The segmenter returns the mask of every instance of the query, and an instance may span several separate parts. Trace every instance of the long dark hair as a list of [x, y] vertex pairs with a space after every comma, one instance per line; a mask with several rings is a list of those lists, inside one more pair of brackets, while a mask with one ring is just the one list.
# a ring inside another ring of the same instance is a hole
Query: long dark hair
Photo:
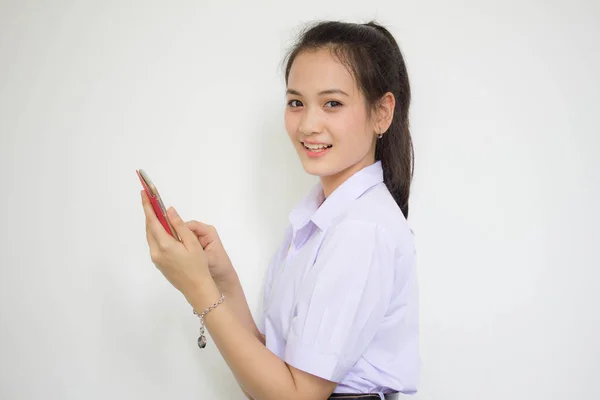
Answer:
[[286, 86], [293, 61], [302, 51], [329, 48], [334, 56], [350, 70], [366, 100], [367, 109], [370, 116], [385, 93], [390, 92], [395, 96], [396, 103], [392, 122], [387, 132], [376, 142], [375, 159], [382, 162], [384, 181], [403, 214], [408, 217], [409, 196], [414, 166], [413, 162], [414, 154], [410, 132], [408, 115], [411, 95], [408, 75], [402, 54], [395, 39], [387, 29], [373, 21], [365, 24], [348, 23], [336, 21], [325, 21], [311, 24], [301, 33], [297, 42], [288, 53], [285, 74]]

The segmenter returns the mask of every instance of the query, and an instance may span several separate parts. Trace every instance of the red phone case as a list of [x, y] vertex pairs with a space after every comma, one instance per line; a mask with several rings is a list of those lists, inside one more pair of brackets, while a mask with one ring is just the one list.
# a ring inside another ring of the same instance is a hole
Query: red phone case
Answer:
[[177, 234], [172, 226], [168, 220], [166, 216], [166, 210], [155, 185], [154, 185], [145, 171], [141, 169], [135, 170], [149, 199], [157, 217], [166, 231], [172, 236], [179, 241], [180, 240]]

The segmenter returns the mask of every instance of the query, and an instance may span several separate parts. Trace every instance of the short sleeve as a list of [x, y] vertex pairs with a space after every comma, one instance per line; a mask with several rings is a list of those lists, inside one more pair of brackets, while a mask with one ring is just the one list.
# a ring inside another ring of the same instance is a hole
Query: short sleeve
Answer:
[[287, 341], [284, 361], [298, 369], [334, 382], [340, 382], [362, 355], [375, 335], [385, 315], [390, 302], [394, 279], [394, 250], [384, 232], [376, 224], [365, 221], [343, 221], [326, 233], [311, 272], [313, 278], [301, 288], [295, 313], [292, 319]]
[[261, 304], [258, 311], [257, 326], [258, 331], [263, 335], [266, 335], [265, 317], [265, 313], [264, 304], [265, 304], [264, 299], [264, 295], [262, 301], [261, 299]]
[[263, 284], [262, 295], [258, 312], [257, 327], [261, 334], [266, 335], [266, 315], [267, 311], [266, 308], [268, 299], [270, 294], [273, 282], [273, 277], [276, 269], [283, 258], [283, 254], [287, 248], [287, 243], [291, 234], [291, 226], [288, 226], [284, 234], [284, 240], [271, 258], [270, 262], [264, 275]]
[[262, 294], [258, 314], [257, 323], [257, 327], [260, 333], [264, 335], [266, 334], [266, 320], [265, 322], [266, 314], [266, 305], [268, 296], [271, 289], [272, 282], [273, 266], [276, 257], [273, 257], [264, 275], [263, 284]]

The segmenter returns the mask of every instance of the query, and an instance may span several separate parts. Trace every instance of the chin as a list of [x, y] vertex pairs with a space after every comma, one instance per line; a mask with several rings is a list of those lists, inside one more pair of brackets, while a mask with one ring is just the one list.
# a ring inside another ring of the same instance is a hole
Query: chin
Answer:
[[321, 177], [325, 177], [329, 176], [334, 175], [339, 172], [340, 169], [324, 160], [320, 160], [302, 159], [301, 161], [305, 172], [311, 175]]

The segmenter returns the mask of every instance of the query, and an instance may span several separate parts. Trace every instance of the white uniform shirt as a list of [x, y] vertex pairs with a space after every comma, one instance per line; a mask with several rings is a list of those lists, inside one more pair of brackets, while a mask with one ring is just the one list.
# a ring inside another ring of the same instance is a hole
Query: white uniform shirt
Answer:
[[396, 391], [411, 394], [417, 391], [420, 368], [418, 337], [418, 292], [413, 235], [404, 216], [384, 183], [381, 162], [378, 161], [352, 175], [323, 202], [323, 191], [320, 183], [292, 212], [283, 242], [270, 263], [266, 277], [262, 312], [258, 322], [259, 330], [266, 336], [266, 346], [288, 364], [309, 373], [338, 383], [334, 393], [386, 393]]

